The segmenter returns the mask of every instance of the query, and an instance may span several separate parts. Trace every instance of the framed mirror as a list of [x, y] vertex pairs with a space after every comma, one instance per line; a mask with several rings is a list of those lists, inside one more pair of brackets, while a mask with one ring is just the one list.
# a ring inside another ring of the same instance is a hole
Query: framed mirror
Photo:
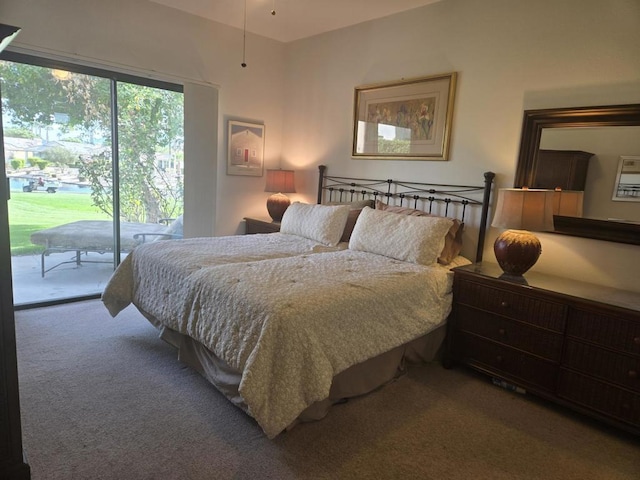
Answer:
[[[617, 174], [621, 157], [640, 157], [640, 104], [529, 110], [524, 112], [521, 142], [514, 186], [518, 188], [525, 186], [540, 188], [553, 188], [560, 187], [564, 190], [583, 191], [584, 207], [579, 216], [562, 214], [554, 215], [554, 228], [557, 233], [609, 241], [640, 245], [640, 202], [621, 202], [612, 200], [613, 188], [619, 183]], [[540, 185], [535, 179], [562, 176], [564, 184], [551, 183]], [[555, 161], [548, 156], [550, 151], [572, 160], [566, 161]]]

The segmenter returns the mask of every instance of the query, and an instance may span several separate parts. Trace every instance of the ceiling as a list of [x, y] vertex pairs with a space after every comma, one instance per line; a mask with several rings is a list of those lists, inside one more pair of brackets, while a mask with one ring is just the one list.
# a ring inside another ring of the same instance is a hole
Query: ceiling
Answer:
[[[283, 42], [296, 40], [412, 9], [438, 2], [443, 0], [246, 0], [246, 31]], [[241, 29], [243, 29], [245, 0], [150, 0], [150, 1]], [[273, 10], [276, 14], [272, 15]]]

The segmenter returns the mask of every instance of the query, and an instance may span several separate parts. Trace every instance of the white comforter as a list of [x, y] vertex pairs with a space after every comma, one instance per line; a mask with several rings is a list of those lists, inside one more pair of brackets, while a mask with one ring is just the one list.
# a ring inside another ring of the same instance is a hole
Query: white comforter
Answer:
[[[198, 238], [169, 241], [158, 241], [147, 244], [140, 245], [121, 262], [108, 283], [102, 296], [103, 301], [113, 317], [134, 301], [134, 291], [138, 289], [153, 291], [160, 287], [165, 294], [161, 299], [168, 304], [180, 300], [173, 297], [178, 293], [177, 286], [194, 271], [216, 265], [283, 257], [331, 249], [316, 242], [299, 236], [278, 233]], [[160, 317], [168, 316], [168, 312]]]
[[[200, 268], [167, 266], [161, 252], [149, 250], [152, 258], [137, 262], [138, 255], [134, 255], [130, 267], [133, 273], [133, 301], [141, 310], [150, 314], [170, 328], [198, 340], [228, 364], [243, 373], [239, 391], [252, 415], [271, 439], [281, 432], [308, 406], [328, 396], [333, 377], [345, 369], [427, 333], [443, 323], [449, 313], [451, 302], [451, 275], [445, 268], [420, 266], [369, 253], [347, 250], [333, 253], [307, 254], [284, 258], [219, 265], [201, 261]], [[103, 296], [103, 300], [112, 314], [116, 314], [122, 303], [114, 293], [121, 290], [118, 283], [131, 281], [123, 274], [114, 276]], [[187, 272], [180, 282], [165, 272], [173, 270]]]

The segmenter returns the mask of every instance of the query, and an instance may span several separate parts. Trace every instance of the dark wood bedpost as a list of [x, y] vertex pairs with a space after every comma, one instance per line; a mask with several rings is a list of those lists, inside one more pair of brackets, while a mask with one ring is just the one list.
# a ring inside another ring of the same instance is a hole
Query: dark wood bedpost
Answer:
[[495, 172], [484, 172], [485, 184], [482, 210], [481, 214], [481, 218], [475, 262], [480, 262], [482, 261], [484, 245], [487, 227], [489, 205], [493, 181], [495, 177]]
[[322, 202], [323, 192], [324, 178], [325, 172], [327, 167], [324, 165], [319, 165], [319, 176], [318, 183], [317, 200], [317, 204], [321, 204]]

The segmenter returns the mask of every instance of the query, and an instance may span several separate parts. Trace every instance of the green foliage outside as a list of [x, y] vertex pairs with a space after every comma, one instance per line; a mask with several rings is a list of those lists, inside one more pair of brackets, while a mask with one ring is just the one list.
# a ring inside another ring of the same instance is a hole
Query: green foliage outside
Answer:
[[34, 164], [42, 171], [49, 165], [49, 161], [39, 158], [35, 157], [31, 157], [30, 161], [33, 166]]
[[90, 195], [85, 194], [67, 193], [60, 192], [53, 194], [42, 192], [25, 193], [11, 191], [11, 198], [8, 202], [11, 250], [12, 255], [22, 255], [39, 253], [43, 250], [42, 246], [31, 244], [30, 235], [35, 232], [43, 229], [80, 220], [111, 220], [109, 216], [93, 205]]
[[24, 159], [12, 159], [10, 163], [11, 163], [12, 168], [15, 170], [19, 170], [23, 168], [25, 164]]
[[[119, 140], [118, 148], [120, 179], [119, 195], [121, 216], [127, 221], [154, 222], [161, 218], [174, 218], [182, 213], [183, 185], [181, 176], [166, 170], [158, 160], [159, 156], [176, 159], [181, 151], [181, 140], [183, 136], [183, 97], [181, 93], [119, 82], [117, 92]], [[112, 215], [113, 189], [111, 155], [111, 84], [108, 79], [72, 73], [67, 80], [55, 79], [50, 69], [0, 60], [0, 77], [2, 81], [3, 106], [16, 124], [32, 130], [45, 129], [55, 123], [58, 130], [81, 136], [84, 142], [91, 143], [92, 138], [103, 137], [103, 152], [85, 158], [72, 160], [81, 162], [79, 175], [91, 183], [93, 204], [106, 215]], [[60, 152], [46, 153], [48, 160], [58, 164], [70, 165]], [[56, 122], [55, 118], [64, 118], [64, 123]], [[55, 160], [47, 156], [56, 156]]]
[[43, 158], [49, 162], [54, 164], [64, 169], [66, 166], [74, 164], [76, 162], [76, 158], [74, 156], [70, 151], [65, 148], [61, 147], [54, 147], [46, 150], [42, 152]]
[[387, 153], [391, 154], [398, 153], [410, 153], [410, 141], [398, 139], [390, 140], [382, 138], [378, 138], [378, 153]]
[[13, 127], [6, 127], [2, 130], [4, 130], [4, 136], [7, 137], [19, 138], [32, 139], [37, 137], [30, 129], [26, 128], [18, 127], [19, 128]]

